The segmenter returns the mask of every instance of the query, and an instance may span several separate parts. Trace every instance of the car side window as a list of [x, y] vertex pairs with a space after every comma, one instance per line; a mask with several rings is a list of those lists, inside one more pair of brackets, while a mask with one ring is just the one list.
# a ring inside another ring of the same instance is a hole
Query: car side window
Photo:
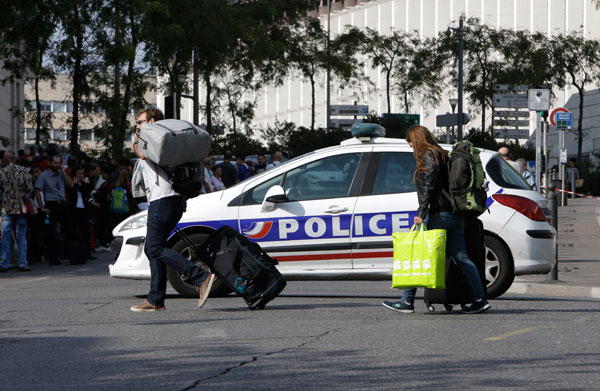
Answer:
[[246, 192], [243, 201], [244, 205], [260, 204], [262, 203], [267, 192], [271, 187], [275, 185], [279, 185], [284, 174], [277, 176], [262, 183], [247, 191]]
[[345, 197], [348, 195], [360, 158], [360, 153], [350, 153], [341, 155], [331, 156], [308, 163], [288, 171], [283, 183], [283, 187], [289, 200], [293, 201]]
[[416, 165], [416, 160], [411, 152], [382, 152], [379, 161], [374, 182], [372, 194], [379, 194], [402, 193], [417, 191], [413, 178]]

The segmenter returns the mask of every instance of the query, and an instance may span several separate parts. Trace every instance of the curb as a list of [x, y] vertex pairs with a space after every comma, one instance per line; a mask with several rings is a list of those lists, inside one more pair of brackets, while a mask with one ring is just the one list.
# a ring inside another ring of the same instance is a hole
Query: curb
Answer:
[[545, 282], [541, 283], [521, 282], [514, 282], [510, 288], [506, 293], [513, 294], [539, 295], [543, 296], [560, 297], [583, 297], [600, 299], [600, 287], [588, 287], [568, 285], [560, 284], [560, 282]]

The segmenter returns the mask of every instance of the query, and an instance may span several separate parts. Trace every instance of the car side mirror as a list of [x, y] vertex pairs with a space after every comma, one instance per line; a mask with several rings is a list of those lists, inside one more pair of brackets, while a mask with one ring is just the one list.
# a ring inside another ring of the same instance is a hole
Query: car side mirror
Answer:
[[278, 185], [270, 187], [266, 194], [263, 201], [261, 210], [264, 212], [273, 211], [275, 208], [275, 204], [283, 202], [289, 201], [288, 197], [286, 196], [285, 191], [282, 186]]

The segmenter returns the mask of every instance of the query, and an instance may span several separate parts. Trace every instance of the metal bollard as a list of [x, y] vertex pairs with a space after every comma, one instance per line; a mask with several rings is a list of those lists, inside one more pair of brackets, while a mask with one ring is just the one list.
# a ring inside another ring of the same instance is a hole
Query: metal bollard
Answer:
[[[552, 189], [549, 189], [548, 196], [548, 200], [550, 205], [552, 216], [552, 225], [555, 229], [558, 237], [558, 207], [557, 196], [556, 192], [552, 186]], [[547, 280], [558, 280], [558, 244], [557, 242], [558, 238], [556, 238], [554, 245], [555, 261], [555, 265], [547, 275]]]

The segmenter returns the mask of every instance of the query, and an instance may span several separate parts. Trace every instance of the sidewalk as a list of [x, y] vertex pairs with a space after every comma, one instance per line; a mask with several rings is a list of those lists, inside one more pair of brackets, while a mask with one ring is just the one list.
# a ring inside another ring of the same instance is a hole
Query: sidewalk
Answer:
[[545, 275], [522, 276], [516, 278], [508, 293], [528, 294], [561, 297], [579, 297], [600, 298], [600, 200], [580, 198], [568, 200], [568, 205], [558, 209], [558, 281], [547, 280]]

